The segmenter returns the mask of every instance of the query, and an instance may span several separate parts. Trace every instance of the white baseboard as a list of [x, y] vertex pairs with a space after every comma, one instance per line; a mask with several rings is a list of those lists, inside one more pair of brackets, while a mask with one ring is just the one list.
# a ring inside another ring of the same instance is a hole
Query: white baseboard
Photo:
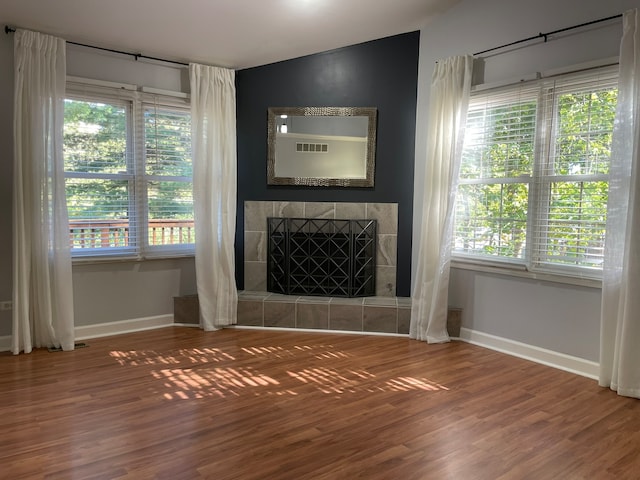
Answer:
[[595, 362], [527, 344], [462, 327], [461, 330], [459, 340], [525, 359], [597, 380], [599, 372], [599, 364]]
[[174, 323], [171, 325], [175, 326], [191, 328], [200, 328], [200, 326], [199, 324], [189, 323]]
[[[174, 319], [173, 314], [168, 314], [156, 316], [148, 317], [83, 326], [78, 326], [74, 328], [75, 336], [75, 340], [81, 340], [122, 334], [161, 328], [174, 325], [173, 321]], [[11, 350], [11, 343], [12, 335], [7, 336], [0, 336], [0, 352]], [[187, 325], [178, 325], [182, 327]]]
[[160, 328], [174, 325], [173, 321], [174, 319], [173, 314], [155, 316], [138, 318], [127, 320], [75, 327], [75, 339], [80, 340], [135, 332]]

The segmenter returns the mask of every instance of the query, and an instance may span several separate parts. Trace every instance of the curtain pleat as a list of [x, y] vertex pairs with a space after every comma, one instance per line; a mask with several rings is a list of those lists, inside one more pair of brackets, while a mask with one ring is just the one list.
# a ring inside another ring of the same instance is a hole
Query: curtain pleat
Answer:
[[201, 316], [200, 323], [203, 330], [214, 330], [237, 322], [237, 290], [235, 280], [234, 242], [235, 236], [237, 175], [236, 158], [236, 118], [235, 95], [235, 71], [222, 68], [192, 64], [189, 68], [191, 88], [192, 138], [194, 188], [194, 205], [196, 248], [196, 277]]
[[638, 9], [625, 12], [623, 19], [623, 36], [620, 48], [618, 102], [614, 129], [610, 173], [606, 236], [604, 256], [601, 313], [600, 363], [599, 383], [616, 391], [621, 395], [640, 398], [640, 195], [639, 147], [640, 143], [640, 38]]
[[35, 347], [56, 347], [71, 351], [74, 347], [74, 321], [70, 250], [64, 178], [63, 151], [63, 130], [66, 65], [65, 43], [62, 39], [25, 30], [17, 30], [14, 40], [15, 73], [14, 84], [14, 181], [13, 204], [13, 322], [12, 351], [15, 355], [22, 351], [28, 353]]
[[428, 120], [426, 165], [425, 169], [423, 210], [417, 274], [412, 295], [412, 309], [409, 337], [433, 343], [449, 341], [446, 325], [447, 319], [447, 304], [454, 206], [463, 142], [463, 133], [469, 101], [473, 60], [473, 56], [456, 56], [437, 62], [432, 79]]

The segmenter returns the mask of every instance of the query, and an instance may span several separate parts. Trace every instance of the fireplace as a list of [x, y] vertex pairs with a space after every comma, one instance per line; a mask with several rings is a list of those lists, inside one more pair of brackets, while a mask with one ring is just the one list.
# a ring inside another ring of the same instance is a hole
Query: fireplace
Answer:
[[375, 297], [396, 298], [396, 274], [398, 215], [398, 203], [315, 202], [275, 201], [245, 201], [244, 206], [244, 275], [243, 290], [247, 292], [267, 292], [267, 268], [268, 244], [267, 217], [287, 218], [330, 219], [376, 219], [376, 278], [375, 282], [376, 288]]
[[267, 288], [269, 292], [293, 295], [316, 295], [334, 297], [355, 297], [372, 296], [376, 294], [375, 278], [376, 268], [376, 239], [377, 221], [370, 219], [362, 220], [270, 217], [267, 220], [268, 238], [267, 261]]

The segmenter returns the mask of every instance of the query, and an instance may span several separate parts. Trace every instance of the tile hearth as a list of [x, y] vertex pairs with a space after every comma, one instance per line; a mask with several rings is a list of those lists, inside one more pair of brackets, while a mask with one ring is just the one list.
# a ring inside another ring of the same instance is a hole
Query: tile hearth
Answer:
[[249, 326], [315, 329], [402, 334], [408, 334], [411, 311], [411, 302], [409, 298], [401, 297], [372, 297], [354, 298], [332, 297], [294, 296], [262, 292], [245, 291], [239, 292], [238, 303], [238, 326]]
[[[408, 334], [411, 314], [411, 299], [406, 297], [367, 297], [361, 298], [288, 296], [263, 292], [240, 291], [238, 295], [237, 326], [294, 328], [372, 333]], [[186, 325], [197, 325], [199, 321], [198, 295], [186, 295], [174, 298], [174, 323]], [[462, 310], [450, 307], [448, 312], [447, 327], [450, 336], [459, 338]]]

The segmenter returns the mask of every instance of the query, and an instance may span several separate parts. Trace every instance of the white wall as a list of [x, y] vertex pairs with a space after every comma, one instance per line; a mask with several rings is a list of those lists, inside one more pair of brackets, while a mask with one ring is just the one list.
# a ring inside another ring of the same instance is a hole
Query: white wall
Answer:
[[[599, 326], [600, 288], [580, 287], [466, 270], [453, 269], [450, 285], [450, 304], [463, 308], [462, 327], [597, 362], [599, 354]], [[438, 59], [461, 54], [472, 53], [538, 34], [621, 13], [630, 8], [640, 7], [640, 0], [607, 0], [463, 0], [421, 30], [417, 119], [414, 212], [413, 269], [414, 279], [420, 239], [426, 144], [427, 112], [429, 101], [429, 86], [434, 64]], [[617, 56], [621, 34], [621, 20], [604, 25], [590, 27], [582, 33], [571, 33], [534, 46], [518, 47], [509, 52], [486, 57], [479, 69], [473, 83], [486, 83], [521, 78], [533, 73], [610, 57]]]
[[[75, 326], [83, 326], [169, 314], [173, 314], [173, 296], [196, 293], [194, 258], [92, 264], [74, 264], [73, 271]], [[80, 47], [67, 45], [67, 75], [152, 87], [174, 91], [188, 92], [188, 73], [186, 68], [136, 61], [132, 58]], [[13, 35], [1, 34], [0, 39], [0, 111], [4, 112], [0, 117], [0, 301], [10, 300], [12, 293], [11, 266], [11, 211], [13, 146], [12, 148], [13, 100]], [[11, 335], [11, 311], [0, 312], [0, 336]]]

